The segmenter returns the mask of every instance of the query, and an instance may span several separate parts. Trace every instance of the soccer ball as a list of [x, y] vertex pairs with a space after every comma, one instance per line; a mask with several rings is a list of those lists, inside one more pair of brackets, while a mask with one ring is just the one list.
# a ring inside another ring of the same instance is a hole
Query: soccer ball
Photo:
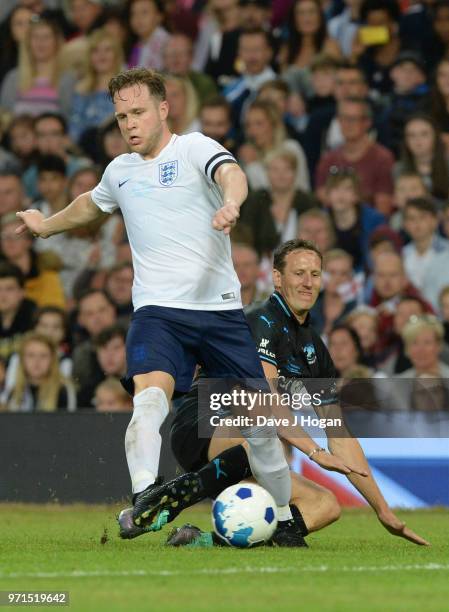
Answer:
[[271, 495], [263, 488], [256, 484], [246, 483], [231, 486], [224, 490], [215, 500], [212, 510], [212, 522], [215, 533], [228, 544], [232, 546], [245, 548], [262, 544], [271, 538], [277, 526], [277, 507]]

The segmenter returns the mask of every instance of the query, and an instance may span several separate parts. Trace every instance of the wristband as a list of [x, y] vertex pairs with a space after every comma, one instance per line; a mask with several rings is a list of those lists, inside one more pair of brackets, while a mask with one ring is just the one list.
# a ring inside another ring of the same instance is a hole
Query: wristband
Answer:
[[315, 447], [308, 455], [308, 457], [311, 461], [312, 459], [313, 455], [319, 452], [326, 452], [326, 449], [325, 449], [321, 447]]

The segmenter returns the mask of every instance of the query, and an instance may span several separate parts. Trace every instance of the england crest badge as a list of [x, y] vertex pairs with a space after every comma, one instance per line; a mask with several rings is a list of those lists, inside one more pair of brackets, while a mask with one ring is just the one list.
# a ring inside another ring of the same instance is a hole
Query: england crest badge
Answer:
[[177, 178], [178, 174], [178, 160], [166, 162], [159, 164], [159, 179], [160, 183], [164, 186], [171, 186]]

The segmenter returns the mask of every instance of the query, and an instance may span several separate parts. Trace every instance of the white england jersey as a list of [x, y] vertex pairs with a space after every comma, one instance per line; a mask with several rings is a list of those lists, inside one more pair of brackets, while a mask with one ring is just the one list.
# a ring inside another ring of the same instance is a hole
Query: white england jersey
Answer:
[[224, 310], [241, 308], [240, 285], [232, 263], [230, 237], [212, 228], [213, 216], [223, 204], [221, 190], [214, 180], [215, 171], [224, 163], [235, 162], [234, 157], [215, 141], [199, 133], [193, 133], [182, 136], [173, 135], [170, 141], [157, 157], [146, 161], [137, 153], [120, 155], [108, 165], [100, 182], [91, 193], [92, 200], [103, 212], [111, 213], [119, 207], [123, 215], [132, 252], [134, 270], [133, 299], [134, 310], [149, 305], [198, 310]]

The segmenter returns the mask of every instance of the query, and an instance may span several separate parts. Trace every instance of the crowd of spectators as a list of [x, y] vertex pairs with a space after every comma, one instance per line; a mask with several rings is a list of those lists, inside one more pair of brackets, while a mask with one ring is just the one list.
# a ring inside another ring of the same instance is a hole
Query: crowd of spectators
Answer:
[[[0, 19], [0, 409], [14, 411], [132, 410], [132, 403], [118, 382], [126, 370], [126, 332], [132, 311], [131, 291], [133, 276], [130, 247], [119, 211], [105, 222], [44, 239], [15, 234], [17, 211], [34, 206], [48, 216], [64, 208], [78, 195], [94, 188], [110, 160], [128, 151], [116, 123], [107, 90], [109, 78], [125, 67], [144, 66], [165, 73], [171, 131], [181, 135], [199, 131], [228, 147], [246, 172], [251, 190], [231, 235], [235, 268], [240, 279], [244, 306], [262, 300], [270, 294], [272, 253], [281, 242], [298, 237], [314, 241], [324, 254], [323, 287], [310, 319], [327, 344], [339, 374], [346, 379], [391, 376], [440, 380], [440, 407], [449, 408], [449, 403], [449, 324], [449, 0], [1, 0]], [[435, 409], [414, 396], [401, 409]]]

